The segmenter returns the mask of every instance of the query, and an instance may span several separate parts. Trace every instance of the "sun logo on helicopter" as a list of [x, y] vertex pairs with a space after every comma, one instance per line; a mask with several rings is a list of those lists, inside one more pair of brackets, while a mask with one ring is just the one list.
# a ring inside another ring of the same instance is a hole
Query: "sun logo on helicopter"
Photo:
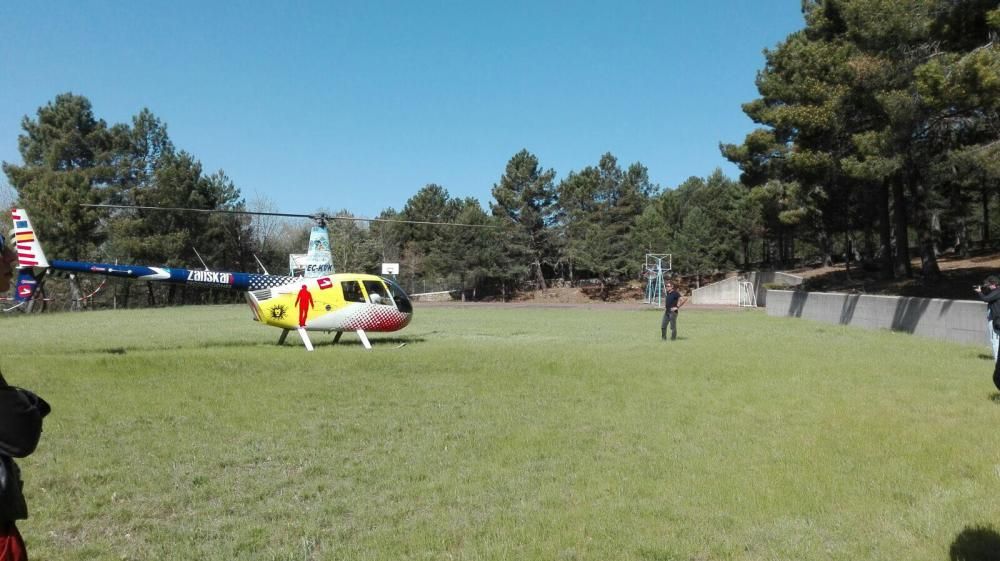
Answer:
[[277, 305], [270, 309], [270, 314], [273, 319], [277, 320], [281, 320], [286, 316], [287, 308], [283, 305]]

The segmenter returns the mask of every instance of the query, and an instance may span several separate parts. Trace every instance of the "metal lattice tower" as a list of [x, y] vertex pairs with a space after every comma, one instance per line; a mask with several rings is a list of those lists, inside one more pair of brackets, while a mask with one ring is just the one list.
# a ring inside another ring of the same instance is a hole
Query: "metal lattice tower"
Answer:
[[664, 273], [669, 273], [672, 269], [672, 258], [671, 254], [646, 254], [644, 268], [647, 284], [646, 295], [644, 303], [656, 305], [661, 308], [664, 304], [663, 290], [664, 292]]

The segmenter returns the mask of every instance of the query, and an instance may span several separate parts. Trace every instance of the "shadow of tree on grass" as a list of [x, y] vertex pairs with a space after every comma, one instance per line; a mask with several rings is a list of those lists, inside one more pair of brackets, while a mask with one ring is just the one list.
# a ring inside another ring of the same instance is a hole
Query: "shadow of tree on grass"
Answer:
[[957, 535], [950, 547], [949, 554], [950, 561], [1000, 561], [1000, 536], [991, 525], [967, 527]]

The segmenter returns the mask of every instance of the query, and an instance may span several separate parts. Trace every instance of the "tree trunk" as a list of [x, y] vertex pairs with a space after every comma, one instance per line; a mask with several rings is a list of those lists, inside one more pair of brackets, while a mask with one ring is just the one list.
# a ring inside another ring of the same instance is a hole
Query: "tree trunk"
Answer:
[[917, 178], [910, 178], [910, 192], [915, 204], [915, 210], [916, 222], [915, 227], [919, 243], [921, 262], [921, 272], [925, 280], [932, 281], [938, 280], [940, 276], [940, 270], [936, 258], [936, 239], [933, 226], [934, 219], [933, 214], [927, 206], [925, 188]]
[[845, 271], [847, 280], [851, 280], [851, 263], [854, 251], [849, 228], [844, 231], [845, 237]]
[[874, 237], [874, 220], [869, 220], [865, 226], [863, 235], [864, 241], [863, 253], [861, 254], [863, 260], [869, 261], [873, 260], [876, 252]]
[[543, 291], [547, 289], [541, 265], [540, 260], [536, 259], [533, 265], [535, 269], [536, 273], [536, 279], [538, 283], [539, 288]]
[[989, 209], [990, 197], [990, 190], [985, 184], [981, 190], [982, 216], [983, 223], [982, 228], [982, 245], [984, 249], [991, 245], [990, 233], [990, 213]]
[[832, 257], [832, 245], [830, 237], [824, 225], [820, 224], [817, 224], [817, 240], [820, 251], [821, 251], [822, 263], [824, 267], [828, 267], [833, 264]]
[[956, 218], [954, 240], [954, 250], [957, 255], [964, 259], [969, 257], [969, 246], [968, 225], [964, 214], [959, 214]]
[[956, 182], [949, 185], [949, 191], [950, 199], [949, 203], [950, 216], [948, 219], [950, 227], [948, 231], [950, 239], [948, 240], [955, 254], [964, 258], [969, 257], [969, 241], [967, 215], [969, 214], [969, 210], [965, 204], [962, 194], [962, 190], [959, 184]]
[[931, 244], [935, 258], [943, 253], [940, 245], [942, 238], [942, 231], [940, 217], [940, 211], [927, 209], [927, 213], [930, 227], [930, 232]]
[[784, 264], [786, 260], [786, 256], [785, 253], [786, 249], [784, 233], [784, 227], [781, 225], [779, 225], [777, 235], [778, 254], [777, 257], [779, 264]]
[[148, 306], [152, 307], [156, 307], [156, 300], [152, 283], [148, 282], [146, 283], [147, 291], [147, 302]]
[[879, 249], [881, 263], [880, 266], [880, 277], [883, 279], [893, 279], [895, 275], [893, 254], [892, 247], [892, 224], [890, 218], [890, 189], [887, 182], [883, 182], [879, 189], [879, 240], [880, 244]]
[[895, 277], [912, 277], [912, 270], [910, 262], [909, 247], [908, 225], [905, 201], [904, 187], [901, 178], [894, 178], [892, 188], [893, 216], [893, 231], [896, 245], [895, 252]]

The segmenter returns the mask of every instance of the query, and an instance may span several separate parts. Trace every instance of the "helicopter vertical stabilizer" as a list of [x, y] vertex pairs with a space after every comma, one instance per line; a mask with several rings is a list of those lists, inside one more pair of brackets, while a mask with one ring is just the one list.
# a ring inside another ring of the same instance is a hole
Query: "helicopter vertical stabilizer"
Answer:
[[336, 273], [332, 261], [332, 256], [327, 229], [320, 226], [315, 226], [311, 229], [308, 250], [307, 254], [289, 254], [291, 275], [300, 274], [307, 278], [316, 278]]
[[25, 209], [12, 209], [11, 213], [14, 225], [13, 236], [19, 264], [17, 268], [47, 268], [49, 264], [39, 243]]
[[[15, 301], [22, 302], [31, 300], [40, 285], [40, 279], [49, 264], [38, 240], [25, 210], [16, 208], [11, 211], [14, 226], [13, 233], [13, 238], [15, 250], [18, 260], [18, 270], [14, 296]], [[40, 269], [39, 274], [34, 273], [36, 269]]]

